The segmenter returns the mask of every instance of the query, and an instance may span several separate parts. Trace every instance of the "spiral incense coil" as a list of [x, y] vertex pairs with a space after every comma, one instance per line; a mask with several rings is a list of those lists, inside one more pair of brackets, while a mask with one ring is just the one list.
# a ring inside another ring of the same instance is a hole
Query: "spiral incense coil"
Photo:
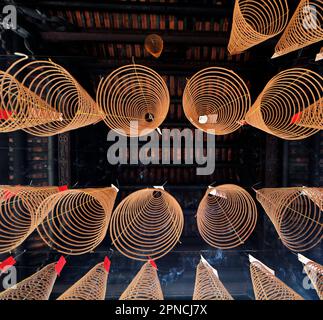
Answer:
[[55, 270], [55, 262], [46, 266], [42, 269], [29, 277], [25, 279], [13, 287], [6, 290], [0, 293], [0, 300], [48, 300], [51, 293], [57, 277], [57, 274]]
[[10, 132], [26, 128], [45, 124], [52, 121], [60, 121], [61, 117], [60, 113], [50, 107], [47, 103], [32, 92], [9, 74], [8, 74], [0, 70], [0, 132]]
[[[8, 93], [7, 100], [13, 105], [22, 110], [19, 114], [26, 110], [28, 111], [25, 117], [33, 120], [26, 126], [21, 128], [32, 135], [41, 136], [50, 136], [65, 132], [96, 123], [101, 120], [101, 116], [95, 102], [70, 74], [61, 66], [51, 61], [31, 60], [24, 58], [17, 61], [10, 66], [3, 77], [6, 81], [2, 81], [1, 87], [5, 86]], [[12, 118], [17, 115], [13, 108]], [[33, 109], [35, 105], [38, 108], [33, 112], [29, 111]], [[21, 85], [19, 87], [17, 81], [20, 81]]]
[[323, 30], [322, 26], [323, 22], [323, 0], [301, 0], [294, 14], [275, 48], [275, 53], [272, 58], [275, 58], [300, 49], [323, 40]]
[[99, 263], [86, 274], [70, 288], [60, 296], [57, 300], [105, 300], [106, 288], [107, 287], [108, 273], [104, 267], [104, 263]]
[[303, 194], [304, 193], [319, 207], [322, 212], [323, 210], [323, 188], [305, 188], [304, 186], [303, 190]]
[[38, 227], [38, 232], [47, 245], [60, 252], [71, 255], [80, 255], [91, 251], [99, 245], [105, 237], [112, 211], [117, 192], [114, 188], [101, 188], [99, 189], [91, 189], [69, 190], [56, 194], [43, 201], [37, 212], [39, 217], [43, 217], [43, 221]]
[[164, 300], [163, 293], [161, 287], [156, 269], [148, 262], [143, 265], [141, 269], [126, 289], [121, 296], [119, 300]]
[[208, 263], [201, 261], [197, 266], [194, 292], [193, 296], [193, 300], [233, 300], [232, 297], [219, 279], [216, 270], [211, 267]]
[[154, 57], [157, 58], [159, 58], [163, 50], [163, 40], [159, 35], [155, 34], [150, 34], [152, 35], [148, 35], [145, 39], [145, 44], [144, 44], [146, 51]]
[[309, 261], [309, 262], [305, 264], [304, 269], [312, 283], [320, 299], [323, 300], [323, 266], [315, 262], [311, 261]]
[[230, 70], [218, 67], [211, 67], [202, 70], [195, 74], [191, 79], [187, 81], [183, 96], [183, 104], [184, 112], [189, 121], [196, 127], [203, 131], [211, 134], [222, 135], [228, 134], [237, 130], [241, 125], [241, 121], [244, 120], [246, 114], [251, 105], [250, 93], [245, 83], [237, 74]]
[[119, 68], [110, 74], [110, 75], [100, 82], [97, 93], [97, 102], [100, 107], [103, 114], [103, 119], [107, 125], [109, 127], [122, 135], [133, 136], [141, 136], [146, 135], [155, 130], [163, 122], [167, 115], [170, 102], [169, 92], [165, 82], [160, 75], [150, 68], [141, 65], [131, 64]]
[[294, 291], [279, 279], [265, 268], [261, 263], [257, 262], [250, 263], [250, 270], [253, 287], [256, 300], [304, 300], [301, 296]]
[[113, 213], [110, 225], [110, 235], [112, 242], [121, 253], [130, 258], [136, 260], [145, 261], [149, 258], [156, 260], [167, 254], [176, 244], [179, 240], [183, 229], [184, 219], [182, 210], [175, 198], [165, 191], [161, 189], [144, 189], [131, 194], [120, 203]]
[[323, 130], [323, 95], [320, 100], [317, 101], [300, 113], [297, 119], [295, 119], [295, 123], [297, 123], [297, 125], [312, 128], [314, 128], [319, 130]]
[[255, 228], [257, 220], [257, 210], [255, 202], [249, 194], [239, 186], [227, 184], [215, 187], [209, 188], [200, 203], [197, 212], [197, 224], [200, 235], [208, 244], [214, 247], [222, 249], [228, 249], [236, 247], [244, 243], [249, 237]]
[[234, 10], [232, 28], [228, 48], [229, 53], [233, 55], [241, 53], [252, 47], [261, 43], [279, 34], [286, 27], [288, 20], [288, 5], [286, 0], [264, 0], [260, 1], [256, 0], [236, 0]]
[[307, 195], [308, 188], [266, 188], [257, 191], [257, 200], [260, 202], [266, 213], [272, 222], [283, 244], [291, 250], [299, 252], [311, 249], [320, 243], [322, 239], [323, 222], [322, 209]]
[[37, 227], [41, 220], [37, 215], [36, 212], [43, 200], [59, 191], [57, 187], [42, 187], [38, 188], [34, 187], [25, 187], [19, 186], [15, 187], [11, 186], [0, 186], [0, 253], [8, 252], [18, 247]]
[[292, 68], [282, 72], [270, 80], [249, 111], [246, 116], [247, 123], [255, 127], [268, 133], [287, 140], [298, 140], [306, 138], [318, 132], [319, 128], [313, 128], [301, 126], [298, 122], [300, 115], [304, 112], [306, 113], [307, 108], [321, 101], [323, 89], [323, 76], [308, 69], [296, 68]]

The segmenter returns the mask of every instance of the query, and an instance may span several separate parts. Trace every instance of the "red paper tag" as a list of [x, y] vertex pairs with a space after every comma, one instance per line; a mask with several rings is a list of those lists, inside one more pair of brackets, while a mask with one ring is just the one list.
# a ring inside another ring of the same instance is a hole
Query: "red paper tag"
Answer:
[[4, 192], [4, 196], [5, 200], [9, 200], [11, 198], [15, 195], [15, 193], [8, 190], [7, 190], [5, 191]]
[[62, 255], [58, 261], [55, 266], [55, 270], [58, 276], [60, 276], [60, 274], [66, 263], [66, 261], [64, 257]]
[[297, 123], [300, 119], [301, 113], [303, 112], [300, 112], [296, 114], [292, 117], [291, 122], [291, 124], [293, 124]]
[[16, 264], [16, 260], [11, 256], [10, 257], [3, 261], [0, 265], [0, 269], [3, 273], [4, 272], [11, 267]]
[[58, 188], [60, 192], [68, 190], [68, 186], [66, 185], [62, 186], [59, 186]]
[[104, 267], [107, 272], [108, 274], [110, 269], [111, 263], [111, 262], [109, 258], [107, 257], [105, 257], [104, 262]]
[[3, 120], [8, 120], [9, 118], [12, 114], [12, 113], [13, 112], [2, 109], [0, 109], [0, 119]]
[[154, 260], [149, 257], [147, 258], [149, 258], [149, 262], [152, 266], [153, 267], [157, 270], [158, 270], [157, 266]]

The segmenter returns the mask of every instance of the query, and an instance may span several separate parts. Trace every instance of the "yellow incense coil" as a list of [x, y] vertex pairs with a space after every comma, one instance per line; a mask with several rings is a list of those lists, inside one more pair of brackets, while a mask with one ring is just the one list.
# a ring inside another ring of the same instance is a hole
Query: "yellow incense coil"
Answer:
[[104, 263], [99, 263], [86, 274], [79, 280], [70, 288], [61, 295], [57, 300], [105, 300], [106, 288], [107, 287], [108, 273], [104, 267]]
[[275, 53], [272, 58], [275, 58], [300, 49], [323, 40], [323, 30], [322, 26], [323, 22], [323, 0], [301, 0], [294, 14], [275, 48]]
[[[287, 140], [298, 140], [306, 138], [318, 132], [319, 128], [306, 127], [299, 124], [299, 119], [303, 119], [303, 112], [305, 119], [308, 108], [315, 104], [322, 100], [323, 84], [323, 77], [319, 74], [308, 69], [298, 68], [293, 68], [281, 72], [270, 80], [249, 111], [246, 116], [247, 123], [255, 127], [268, 133]], [[317, 108], [317, 115], [321, 111]]]
[[303, 187], [303, 193], [305, 194], [319, 207], [322, 212], [323, 210], [323, 188], [311, 188]]
[[0, 70], [0, 132], [10, 132], [39, 125], [44, 125], [52, 121], [60, 121], [61, 117], [60, 113], [53, 109], [43, 100], [23, 85], [9, 74]]
[[214, 247], [222, 249], [228, 249], [236, 247], [244, 243], [252, 233], [256, 225], [257, 219], [257, 210], [255, 202], [249, 194], [241, 187], [234, 185], [223, 185], [215, 187], [209, 188], [200, 203], [197, 212], [197, 224], [200, 235], [208, 244]]
[[320, 243], [322, 239], [323, 224], [322, 209], [322, 197], [321, 195], [320, 205], [318, 205], [318, 200], [313, 200], [312, 196], [308, 196], [308, 188], [268, 188], [257, 190], [257, 199], [263, 207], [266, 213], [272, 222], [283, 244], [291, 250], [299, 252], [311, 249]]
[[90, 252], [96, 248], [102, 241], [105, 237], [117, 192], [114, 188], [101, 188], [97, 189], [91, 189], [69, 190], [56, 194], [47, 198], [42, 203], [37, 212], [38, 216], [43, 218], [42, 222], [37, 228], [40, 235], [47, 245], [60, 252], [71, 255], [78, 255]]
[[253, 287], [256, 300], [304, 300], [303, 298], [265, 268], [261, 263], [257, 262], [252, 262], [250, 265], [250, 270]]
[[40, 187], [38, 188], [34, 187], [12, 186], [0, 186], [0, 253], [6, 253], [16, 248], [25, 241], [28, 236], [36, 229], [41, 220], [36, 211], [44, 199], [58, 192], [58, 187]]
[[201, 261], [198, 265], [196, 271], [196, 276], [194, 292], [193, 296], [193, 300], [234, 300], [230, 294], [219, 279], [213, 268], [208, 264]]
[[235, 73], [231, 70], [218, 67], [211, 67], [202, 70], [195, 74], [192, 78], [187, 81], [183, 96], [183, 106], [185, 114], [188, 119], [193, 125], [201, 130], [211, 134], [224, 135], [231, 133], [240, 128], [241, 122], [245, 117], [251, 105], [251, 100], [248, 88], [243, 80]]
[[145, 261], [150, 257], [155, 260], [160, 258], [169, 252], [176, 244], [179, 240], [183, 229], [184, 219], [182, 210], [175, 198], [165, 191], [161, 189], [144, 189], [131, 194], [120, 203], [113, 213], [110, 225], [110, 236], [114, 245], [121, 253], [130, 258], [138, 260]]
[[169, 109], [170, 99], [168, 89], [165, 82], [160, 75], [150, 68], [141, 65], [131, 64], [117, 69], [100, 82], [97, 92], [97, 102], [100, 107], [103, 114], [103, 119], [107, 125], [109, 127], [122, 135], [130, 136], [142, 136], [150, 133], [160, 126], [166, 117]]
[[148, 262], [143, 265], [141, 269], [126, 289], [121, 296], [119, 300], [164, 300], [163, 295], [158, 276], [156, 269]]
[[323, 266], [315, 262], [311, 261], [309, 261], [309, 262], [305, 264], [304, 269], [308, 276], [318, 295], [321, 300], [323, 300]]
[[39, 60], [30, 60], [26, 57], [13, 63], [2, 76], [1, 87], [2, 91], [1, 98], [1, 104], [9, 103], [9, 110], [13, 113], [6, 123], [17, 122], [16, 129], [20, 128], [33, 135], [40, 136], [50, 136], [65, 132], [99, 122], [101, 120], [101, 116], [95, 102], [89, 95], [69, 73], [61, 66], [51, 61]]
[[252, 47], [261, 43], [277, 35], [284, 30], [288, 21], [288, 4], [286, 0], [264, 0], [260, 1], [256, 0], [236, 0], [234, 10], [232, 28], [228, 48], [229, 53], [233, 55], [241, 53]]
[[323, 97], [321, 97], [321, 99], [317, 101], [300, 113], [298, 118], [296, 120], [295, 118], [295, 123], [300, 126], [302, 126], [316, 129], [321, 130], [323, 130]]
[[0, 293], [0, 300], [48, 300], [51, 293], [57, 277], [57, 274], [55, 270], [55, 262], [46, 266], [42, 269], [19, 283], [12, 288], [10, 288]]

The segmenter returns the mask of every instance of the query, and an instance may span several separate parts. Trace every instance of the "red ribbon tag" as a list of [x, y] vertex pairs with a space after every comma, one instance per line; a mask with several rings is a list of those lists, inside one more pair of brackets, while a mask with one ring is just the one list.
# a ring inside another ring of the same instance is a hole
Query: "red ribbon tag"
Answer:
[[149, 262], [152, 266], [154, 268], [157, 270], [158, 270], [157, 266], [154, 260], [149, 257], [147, 258], [149, 258]]
[[62, 255], [58, 261], [55, 266], [55, 270], [58, 276], [60, 276], [60, 274], [66, 263], [66, 261], [64, 257]]
[[66, 185], [62, 186], [59, 186], [58, 188], [60, 192], [62, 192], [68, 190], [68, 186]]
[[0, 269], [3, 273], [4, 272], [14, 265], [16, 264], [16, 260], [11, 256], [10, 257], [3, 261], [0, 265]]
[[111, 262], [109, 258], [107, 257], [105, 257], [104, 262], [104, 267], [107, 273], [109, 273], [110, 268], [111, 264]]
[[14, 196], [15, 196], [15, 193], [8, 190], [5, 190], [4, 192], [4, 196], [5, 200], [8, 200]]
[[300, 112], [296, 114], [292, 117], [291, 122], [291, 124], [293, 124], [297, 123], [300, 119], [301, 113], [303, 112]]
[[0, 109], [0, 119], [3, 120], [8, 120], [9, 118], [12, 114], [12, 112], [10, 111], [8, 111], [4, 109]]

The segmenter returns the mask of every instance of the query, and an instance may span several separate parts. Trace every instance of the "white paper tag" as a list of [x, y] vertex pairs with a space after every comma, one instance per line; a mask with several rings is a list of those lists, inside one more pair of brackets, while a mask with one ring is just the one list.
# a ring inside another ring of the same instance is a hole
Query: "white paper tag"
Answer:
[[217, 196], [222, 198], [227, 199], [226, 195], [222, 192], [217, 190], [216, 188], [208, 187], [214, 189], [208, 193], [212, 195], [214, 196]]
[[201, 262], [207, 266], [211, 268], [216, 277], [219, 278], [217, 270], [210, 265], [205, 258], [201, 255], [200, 258], [201, 256]]
[[119, 191], [119, 189], [113, 184], [111, 184], [112, 189], [113, 187], [118, 193]]
[[208, 121], [208, 116], [206, 115], [202, 115], [204, 116], [200, 116], [198, 121], [199, 121], [200, 124], [206, 124]]
[[311, 260], [300, 254], [296, 255], [298, 256], [298, 260], [304, 264], [305, 265], [310, 262], [311, 262]]
[[315, 61], [317, 61], [315, 62], [319, 61], [323, 59], [323, 52], [321, 52], [317, 54], [316, 57]]
[[218, 114], [210, 114], [208, 115], [203, 115], [199, 117], [199, 122], [200, 124], [204, 124], [208, 123], [213, 124], [217, 123], [218, 118]]
[[250, 263], [257, 262], [259, 263], [267, 270], [272, 274], [275, 275], [275, 271], [271, 269], [260, 261], [254, 258], [253, 256], [249, 255], [249, 261]]
[[152, 187], [156, 189], [160, 189], [164, 190], [164, 187], [162, 186], [154, 186]]

